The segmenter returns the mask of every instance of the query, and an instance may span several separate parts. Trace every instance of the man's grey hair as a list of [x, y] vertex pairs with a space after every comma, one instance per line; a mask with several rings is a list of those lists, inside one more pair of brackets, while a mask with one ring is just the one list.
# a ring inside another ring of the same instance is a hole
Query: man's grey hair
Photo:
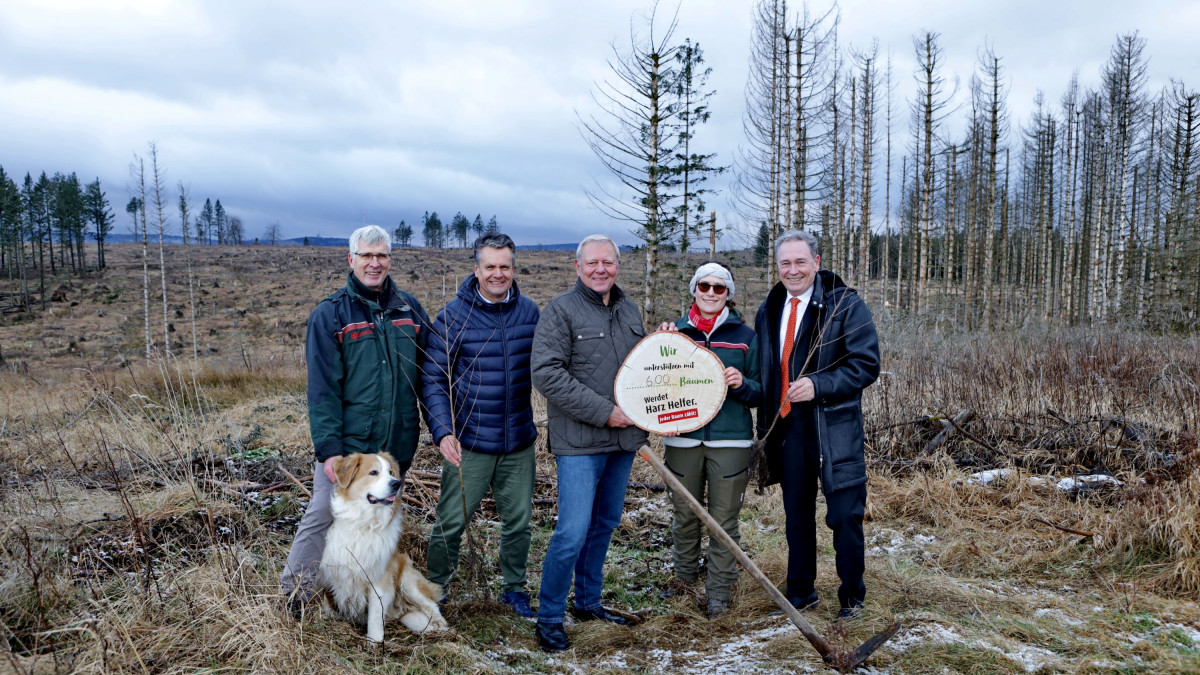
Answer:
[[383, 243], [386, 247], [389, 254], [391, 249], [391, 238], [388, 232], [378, 225], [368, 225], [357, 229], [350, 235], [349, 242], [349, 249], [352, 254], [358, 254], [360, 246], [373, 246]]
[[512, 262], [515, 266], [516, 250], [516, 246], [512, 239], [508, 235], [497, 232], [480, 235], [474, 242], [474, 261], [477, 266], [480, 262], [480, 255], [481, 249], [485, 247], [494, 248], [509, 248], [512, 256]]
[[602, 234], [594, 234], [586, 237], [578, 244], [575, 258], [579, 261], [582, 257], [582, 253], [585, 246], [601, 243], [605, 243], [611, 246], [615, 253], [616, 258], [616, 262], [620, 263], [620, 251], [619, 247], [616, 243], [610, 236]]
[[802, 241], [807, 244], [814, 258], [820, 256], [820, 249], [819, 244], [815, 236], [807, 232], [799, 230], [789, 230], [780, 234], [776, 242], [775, 249], [776, 259], [778, 260], [779, 253], [783, 245], [788, 242], [795, 241]]

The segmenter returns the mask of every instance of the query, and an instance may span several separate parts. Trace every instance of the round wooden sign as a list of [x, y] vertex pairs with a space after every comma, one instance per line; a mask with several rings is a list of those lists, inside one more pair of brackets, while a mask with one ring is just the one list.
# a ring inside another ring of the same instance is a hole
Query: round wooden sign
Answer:
[[727, 391], [723, 373], [725, 369], [718, 356], [682, 333], [662, 331], [646, 336], [632, 349], [615, 378], [614, 392], [617, 405], [642, 429], [656, 433], [693, 431], [706, 425], [717, 413], [723, 404]]

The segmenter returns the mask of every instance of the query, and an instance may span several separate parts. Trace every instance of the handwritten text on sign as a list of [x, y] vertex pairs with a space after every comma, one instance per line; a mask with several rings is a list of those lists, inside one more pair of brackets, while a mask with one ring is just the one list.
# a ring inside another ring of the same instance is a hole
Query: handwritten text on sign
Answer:
[[636, 346], [624, 363], [615, 383], [617, 403], [640, 428], [660, 433], [693, 431], [707, 424], [720, 408], [726, 393], [722, 365], [716, 355], [681, 333], [660, 332], [650, 335]]

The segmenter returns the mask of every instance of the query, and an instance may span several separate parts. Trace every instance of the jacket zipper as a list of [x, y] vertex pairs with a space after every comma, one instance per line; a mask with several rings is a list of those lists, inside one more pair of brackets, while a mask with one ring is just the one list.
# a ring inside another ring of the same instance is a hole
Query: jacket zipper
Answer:
[[[497, 310], [496, 315], [497, 319], [500, 325], [502, 354], [504, 358], [504, 363], [505, 391], [511, 391], [508, 379], [511, 370], [509, 367], [509, 352], [508, 348], [505, 321], [505, 312]], [[509, 450], [510, 444], [510, 426], [504, 423], [504, 435], [502, 452]], [[511, 419], [510, 405], [511, 403], [511, 396], [504, 396], [505, 404], [505, 414], [503, 419], [507, 420]], [[513, 312], [516, 308], [514, 303]]]
[[[707, 443], [707, 441], [711, 440], [710, 434], [711, 434], [710, 424], [706, 424], [704, 428], [704, 439]], [[705, 348], [711, 350], [711, 334], [705, 334], [703, 333], [705, 338], [704, 343]], [[715, 330], [712, 332], [715, 333]]]

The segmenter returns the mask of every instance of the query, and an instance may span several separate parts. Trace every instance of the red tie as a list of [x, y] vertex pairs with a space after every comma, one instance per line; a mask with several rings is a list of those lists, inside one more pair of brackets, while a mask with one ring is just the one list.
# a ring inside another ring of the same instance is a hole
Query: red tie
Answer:
[[791, 302], [791, 311], [788, 322], [781, 360], [781, 389], [779, 411], [780, 417], [786, 417], [791, 409], [791, 403], [787, 398], [788, 389], [790, 384], [790, 360], [795, 340], [795, 333], [797, 317], [797, 308], [801, 298], [792, 297]]

